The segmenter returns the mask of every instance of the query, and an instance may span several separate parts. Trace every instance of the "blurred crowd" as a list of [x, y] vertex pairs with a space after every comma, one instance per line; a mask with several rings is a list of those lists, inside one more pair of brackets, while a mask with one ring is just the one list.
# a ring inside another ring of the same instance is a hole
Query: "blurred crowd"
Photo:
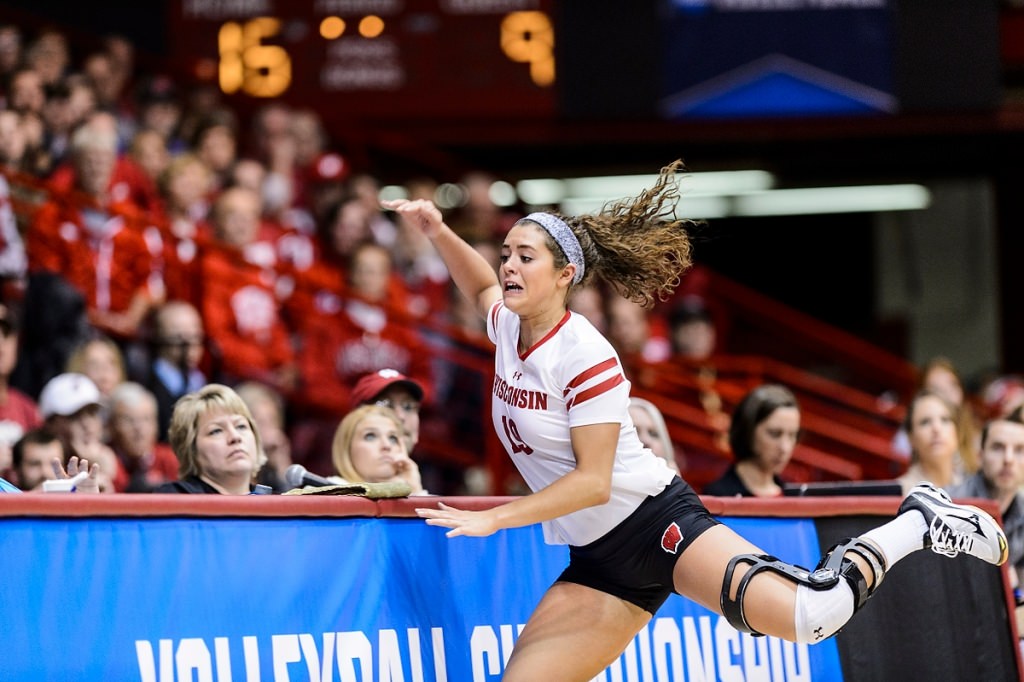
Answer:
[[[273, 100], [239, 113], [211, 85], [178, 83], [166, 74], [137, 69], [134, 44], [114, 34], [87, 50], [77, 49], [55, 28], [29, 32], [9, 24], [0, 29], [0, 297], [4, 309], [0, 332], [17, 340], [4, 375], [8, 406], [0, 406], [0, 440], [9, 447], [41, 421], [34, 411], [47, 382], [66, 371], [90, 376], [102, 394], [104, 441], [116, 438], [116, 406], [150, 401], [156, 405], [158, 442], [165, 444], [173, 401], [213, 381], [233, 387], [248, 381], [270, 391], [278, 408], [276, 439], [289, 442], [279, 470], [294, 461], [322, 475], [331, 473], [330, 445], [339, 421], [353, 407], [352, 390], [359, 378], [381, 369], [394, 369], [423, 387], [424, 430], [429, 441], [455, 443], [480, 457], [489, 422], [484, 406], [487, 377], [457, 358], [485, 342], [482, 324], [451, 283], [446, 269], [424, 235], [379, 208], [380, 181], [367, 169], [355, 168], [331, 140], [317, 112]], [[578, 307], [612, 338], [622, 354], [659, 362], [677, 352], [705, 354], [715, 345], [713, 326], [700, 307], [671, 319], [595, 289], [578, 295]], [[481, 170], [456, 178], [457, 198], [445, 204], [447, 222], [497, 265], [500, 237], [524, 211], [497, 205], [490, 194], [494, 177]], [[464, 476], [478, 461], [445, 466], [443, 452], [436, 471], [427, 466], [433, 489], [452, 493], [474, 488]], [[415, 176], [400, 189], [406, 196], [435, 198], [439, 180]], [[705, 337], [684, 330], [705, 321]]]
[[[506, 482], [487, 481], [483, 461], [490, 425], [486, 404], [489, 376], [483, 323], [453, 285], [443, 264], [423, 234], [379, 207], [381, 183], [369, 168], [358, 168], [334, 145], [317, 112], [273, 100], [239, 112], [210, 84], [180, 83], [167, 74], [137, 68], [134, 44], [113, 34], [84, 49], [72, 46], [59, 30], [0, 26], [0, 477], [12, 470], [15, 445], [40, 426], [94, 404], [102, 407], [83, 431], [96, 434], [88, 446], [64, 433], [68, 451], [101, 463], [112, 490], [143, 488], [178, 476], [167, 435], [174, 401], [213, 382], [239, 389], [260, 425], [269, 485], [280, 487], [287, 467], [297, 463], [316, 475], [336, 475], [331, 452], [338, 424], [360, 401], [356, 382], [385, 369], [419, 386], [415, 408], [424, 487], [443, 494], [509, 492]], [[693, 375], [700, 405], [719, 435], [719, 450], [728, 451], [729, 414], [716, 386], [713, 356], [727, 350], [728, 317], [708, 295], [698, 267], [685, 278], [674, 298], [649, 310], [596, 286], [574, 292], [570, 305], [607, 335], [640, 385], [644, 366], [677, 361]], [[528, 207], [499, 205], [491, 197], [494, 176], [478, 169], [450, 181], [457, 198], [441, 203], [447, 222], [498, 267], [500, 237]], [[1024, 379], [996, 375], [967, 398], [1005, 413], [1024, 396]], [[960, 472], [973, 473], [978, 425], [960, 423]], [[437, 198], [441, 179], [411, 176], [399, 190], [407, 197]], [[85, 376], [100, 396], [72, 382], [46, 392], [54, 377]], [[892, 447], [910, 462], [912, 447], [903, 433]], [[668, 441], [663, 418], [652, 416], [661, 426], [650, 442]], [[685, 471], [686, 452], [663, 454]], [[22, 487], [39, 485], [32, 476]]]

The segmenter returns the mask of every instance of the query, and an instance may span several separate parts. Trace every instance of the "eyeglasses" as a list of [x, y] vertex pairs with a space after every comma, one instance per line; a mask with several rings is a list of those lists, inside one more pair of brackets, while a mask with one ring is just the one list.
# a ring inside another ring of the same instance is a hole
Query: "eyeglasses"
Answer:
[[410, 400], [395, 401], [388, 399], [382, 399], [376, 401], [374, 404], [379, 407], [391, 408], [397, 412], [416, 413], [420, 410], [420, 405], [418, 402]]

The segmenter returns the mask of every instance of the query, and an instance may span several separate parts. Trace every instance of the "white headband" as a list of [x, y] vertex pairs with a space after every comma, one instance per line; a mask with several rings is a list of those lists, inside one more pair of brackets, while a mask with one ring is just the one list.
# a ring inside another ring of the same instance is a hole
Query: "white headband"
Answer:
[[532, 213], [517, 221], [517, 225], [529, 220], [539, 225], [550, 234], [563, 251], [569, 262], [575, 265], [576, 269], [573, 279], [573, 284], [578, 284], [584, 275], [585, 269], [583, 250], [577, 238], [570, 228], [563, 220], [552, 214], [544, 212]]

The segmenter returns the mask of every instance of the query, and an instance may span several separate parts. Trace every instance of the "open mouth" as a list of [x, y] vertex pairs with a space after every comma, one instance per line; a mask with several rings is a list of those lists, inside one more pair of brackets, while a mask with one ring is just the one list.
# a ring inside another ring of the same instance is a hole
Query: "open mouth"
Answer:
[[506, 292], [515, 291], [522, 291], [523, 289], [521, 286], [513, 282], [506, 282], [504, 289]]

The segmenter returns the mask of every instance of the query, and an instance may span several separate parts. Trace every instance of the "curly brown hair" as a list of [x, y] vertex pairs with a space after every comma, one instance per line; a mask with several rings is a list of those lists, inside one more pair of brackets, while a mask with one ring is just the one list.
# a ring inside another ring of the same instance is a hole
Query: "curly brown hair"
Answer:
[[[662, 168], [654, 186], [633, 197], [606, 204], [599, 213], [571, 217], [559, 216], [573, 231], [580, 243], [584, 255], [585, 273], [581, 281], [569, 289], [584, 286], [596, 276], [605, 281], [623, 296], [646, 307], [667, 299], [679, 284], [681, 276], [692, 266], [692, 244], [687, 227], [697, 225], [695, 221], [675, 217], [675, 206], [680, 197], [676, 175], [684, 167], [681, 159]], [[565, 267], [569, 261], [556, 241], [545, 232], [546, 243], [554, 256], [556, 270]]]

